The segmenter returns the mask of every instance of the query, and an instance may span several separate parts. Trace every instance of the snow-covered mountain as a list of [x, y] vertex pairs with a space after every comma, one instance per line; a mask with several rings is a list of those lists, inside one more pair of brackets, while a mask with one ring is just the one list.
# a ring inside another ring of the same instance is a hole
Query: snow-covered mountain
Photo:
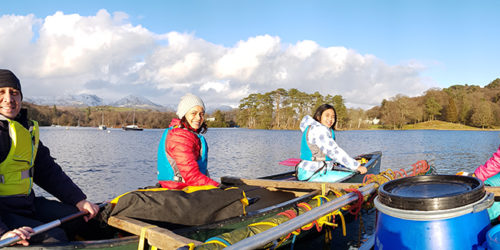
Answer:
[[38, 105], [53, 106], [51, 105], [62, 106], [72, 106], [76, 107], [97, 106], [102, 106], [107, 105], [117, 107], [124, 107], [139, 108], [161, 110], [161, 111], [176, 110], [170, 107], [165, 107], [157, 104], [144, 97], [130, 95], [113, 102], [109, 103], [106, 102], [101, 98], [95, 95], [83, 94], [78, 95], [72, 95], [57, 97], [26, 97], [23, 101]]
[[[60, 106], [87, 107], [102, 106], [106, 105], [116, 107], [121, 107], [145, 109], [152, 109], [162, 111], [175, 111], [177, 108], [177, 104], [172, 104], [165, 106], [157, 104], [144, 97], [131, 95], [125, 97], [113, 102], [107, 102], [95, 95], [87, 94], [82, 94], [78, 95], [72, 95], [57, 97], [26, 97], [23, 101], [38, 105], [51, 106], [53, 105]], [[207, 113], [210, 114], [216, 110], [227, 111], [234, 109], [227, 105], [217, 106], [207, 105]]]
[[166, 108], [162, 106], [155, 103], [144, 97], [130, 95], [109, 104], [110, 106], [119, 107], [133, 107], [137, 108], [154, 109], [160, 110]]
[[231, 106], [225, 105], [220, 105], [222, 106], [211, 107], [213, 106], [208, 106], [207, 109], [207, 113], [210, 114], [216, 111], [216, 110], [225, 111], [229, 111], [233, 109]]
[[28, 97], [24, 99], [24, 101], [39, 105], [45, 105], [68, 106], [100, 106], [105, 105], [103, 99], [95, 95], [85, 94], [78, 95], [71, 95], [59, 97]]

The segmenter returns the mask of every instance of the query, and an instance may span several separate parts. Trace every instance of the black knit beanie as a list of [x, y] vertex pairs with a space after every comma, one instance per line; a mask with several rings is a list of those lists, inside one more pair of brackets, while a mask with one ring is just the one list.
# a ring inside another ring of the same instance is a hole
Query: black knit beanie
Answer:
[[5, 69], [0, 69], [0, 87], [11, 87], [18, 90], [21, 94], [21, 98], [22, 98], [22, 94], [21, 85], [19, 80], [12, 71]]

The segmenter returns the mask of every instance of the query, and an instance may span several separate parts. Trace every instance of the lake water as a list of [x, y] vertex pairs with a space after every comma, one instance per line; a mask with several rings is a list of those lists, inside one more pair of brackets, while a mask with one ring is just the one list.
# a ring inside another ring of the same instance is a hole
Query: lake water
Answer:
[[[157, 129], [146, 129], [142, 131], [123, 131], [119, 129], [110, 129], [103, 131], [93, 128], [42, 127], [40, 134], [42, 142], [50, 148], [52, 155], [64, 170], [87, 195], [89, 200], [96, 202], [104, 201], [131, 190], [156, 184], [156, 161], [157, 149], [163, 130]], [[453, 174], [463, 170], [472, 172], [476, 167], [491, 157], [500, 143], [500, 131], [446, 131], [424, 130], [396, 131], [377, 130], [373, 131], [336, 131], [337, 143], [352, 156], [375, 151], [383, 151], [381, 170], [389, 168], [395, 169], [406, 168], [419, 160], [426, 160], [437, 168], [439, 174]], [[301, 135], [300, 131], [254, 130], [234, 128], [210, 128], [205, 135], [209, 146], [209, 170], [212, 178], [219, 181], [219, 177], [227, 175], [251, 178], [288, 171], [294, 168], [278, 165], [279, 161], [299, 156]], [[35, 187], [37, 195], [48, 195], [36, 187]]]

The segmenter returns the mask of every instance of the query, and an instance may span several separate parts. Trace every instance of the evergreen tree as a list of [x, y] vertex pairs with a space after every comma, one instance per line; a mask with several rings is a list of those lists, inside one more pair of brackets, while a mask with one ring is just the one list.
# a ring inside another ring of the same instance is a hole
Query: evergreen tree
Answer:
[[437, 101], [436, 101], [434, 97], [430, 97], [426, 100], [425, 105], [426, 109], [425, 110], [429, 118], [429, 120], [434, 120], [436, 115], [441, 115], [440, 109], [441, 111], [442, 107]]
[[453, 98], [450, 97], [446, 112], [446, 119], [449, 123], [450, 122], [456, 123], [458, 120], [458, 114], [456, 104]]
[[207, 121], [207, 125], [210, 127], [228, 127], [228, 124], [226, 120], [225, 115], [222, 111], [218, 110], [216, 110], [213, 115], [214, 121]]

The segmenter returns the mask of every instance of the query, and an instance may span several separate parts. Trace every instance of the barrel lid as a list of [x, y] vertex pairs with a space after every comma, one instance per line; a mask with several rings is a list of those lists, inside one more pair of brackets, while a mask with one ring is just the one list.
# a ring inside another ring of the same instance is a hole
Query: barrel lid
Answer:
[[486, 193], [483, 182], [476, 178], [467, 176], [449, 175], [428, 175], [424, 176], [417, 176], [398, 179], [390, 181], [380, 186], [378, 190], [378, 198], [381, 203], [389, 207], [407, 210], [416, 210], [431, 211], [455, 208], [473, 203], [483, 198]]

